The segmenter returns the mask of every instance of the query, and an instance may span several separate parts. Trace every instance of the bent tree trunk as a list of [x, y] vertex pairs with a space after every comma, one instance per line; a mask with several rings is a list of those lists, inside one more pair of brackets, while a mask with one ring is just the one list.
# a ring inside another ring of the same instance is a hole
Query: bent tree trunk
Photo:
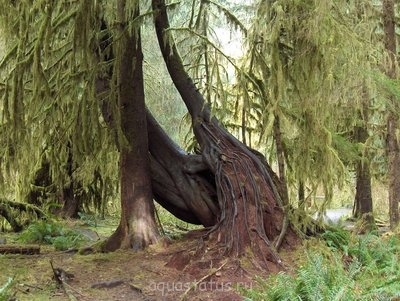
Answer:
[[152, 115], [148, 112], [147, 117], [149, 141], [149, 151], [151, 155], [151, 173], [153, 193], [157, 202], [170, 212], [180, 219], [195, 224], [201, 224], [207, 227], [215, 225], [220, 212], [217, 201], [214, 178], [200, 155], [191, 155], [187, 154], [176, 145], [162, 129]]
[[161, 0], [153, 0], [154, 19], [159, 45], [170, 75], [185, 104], [192, 118], [193, 130], [201, 148], [201, 155], [205, 164], [214, 176], [220, 212], [219, 219], [210, 233], [210, 238], [226, 254], [234, 256], [243, 256], [250, 249], [256, 256], [264, 261], [270, 261], [281, 262], [278, 256], [272, 241], [280, 237], [285, 221], [282, 205], [268, 169], [256, 155], [223, 128], [214, 117], [211, 117], [210, 110], [202, 96], [185, 70], [172, 37], [167, 30], [169, 25], [165, 2]]
[[[117, 49], [122, 52], [118, 68], [120, 72], [118, 78], [118, 103], [120, 112], [121, 126], [125, 142], [119, 144], [120, 156], [121, 212], [120, 224], [114, 233], [106, 242], [103, 248], [107, 251], [112, 251], [121, 248], [131, 248], [135, 250], [139, 250], [157, 241], [159, 236], [155, 220], [151, 186], [147, 133], [146, 115], [144, 99], [143, 72], [142, 73], [143, 55], [141, 49], [140, 29], [135, 30], [131, 34], [125, 21], [125, 0], [119, 0], [118, 5], [118, 13], [120, 20], [120, 37], [117, 43]], [[135, 8], [135, 16], [139, 15], [138, 3]]]

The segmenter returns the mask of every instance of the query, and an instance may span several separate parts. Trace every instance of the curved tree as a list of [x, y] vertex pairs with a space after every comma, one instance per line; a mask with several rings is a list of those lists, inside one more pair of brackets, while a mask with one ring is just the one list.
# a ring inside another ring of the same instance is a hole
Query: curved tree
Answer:
[[215, 181], [220, 211], [218, 222], [210, 233], [217, 243], [221, 243], [227, 254], [243, 255], [249, 246], [260, 258], [265, 258], [269, 253], [269, 259], [280, 262], [273, 241], [278, 238], [283, 229], [284, 217], [283, 207], [270, 171], [254, 153], [225, 130], [215, 117], [211, 116], [210, 109], [202, 96], [185, 70], [169, 28], [169, 24], [165, 2], [161, 0], [153, 0], [153, 5], [155, 26], [160, 48], [170, 75], [175, 85], [187, 107], [192, 119], [193, 130], [201, 149], [201, 154], [204, 162], [215, 177]]
[[[190, 113], [194, 132], [202, 152], [197, 155], [191, 155], [184, 152], [172, 142], [148, 111], [147, 116], [147, 124], [152, 175], [153, 193], [156, 200], [163, 206], [178, 217], [187, 221], [213, 227], [209, 234], [213, 239], [211, 241], [224, 249], [226, 254], [242, 256], [250, 247], [261, 260], [267, 259], [280, 262], [272, 241], [276, 240], [277, 246], [281, 243], [287, 227], [282, 205], [268, 164], [226, 131], [210, 113], [210, 109], [185, 70], [172, 36], [170, 34], [165, 2], [153, 2], [154, 18], [159, 45], [171, 77]], [[97, 84], [105, 91], [111, 89], [111, 85], [103, 80]], [[111, 243], [118, 234], [114, 234], [105, 245], [106, 250], [113, 249]], [[119, 116], [114, 115], [107, 121], [111, 129]], [[120, 109], [121, 117], [125, 113]], [[147, 131], [141, 131], [142, 136]], [[126, 218], [122, 216], [121, 221]]]

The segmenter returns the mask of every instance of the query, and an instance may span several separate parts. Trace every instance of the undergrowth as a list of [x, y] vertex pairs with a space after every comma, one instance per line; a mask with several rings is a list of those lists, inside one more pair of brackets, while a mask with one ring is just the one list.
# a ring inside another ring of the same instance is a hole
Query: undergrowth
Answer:
[[335, 300], [363, 301], [396, 300], [400, 297], [400, 241], [396, 236], [382, 237], [372, 234], [360, 236], [353, 234], [342, 228], [337, 228], [326, 231], [318, 242], [306, 248], [304, 262], [291, 273], [281, 272], [266, 279], [257, 278], [258, 286], [254, 288], [240, 290], [248, 301], [253, 300], [290, 301], [294, 300], [305, 301], [324, 300], [328, 301]]
[[41, 221], [34, 223], [30, 224], [27, 229], [23, 231], [19, 237], [19, 241], [26, 243], [41, 243], [46, 244], [53, 245], [56, 250], [66, 250], [75, 247], [79, 247], [83, 241], [85, 241], [84, 237], [79, 233], [60, 224], [55, 222]]

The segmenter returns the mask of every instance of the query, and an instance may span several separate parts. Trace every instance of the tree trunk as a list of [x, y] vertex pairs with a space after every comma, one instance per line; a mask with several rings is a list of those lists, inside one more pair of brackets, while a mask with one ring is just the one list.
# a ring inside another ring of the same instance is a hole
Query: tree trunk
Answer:
[[51, 185], [50, 166], [49, 162], [43, 158], [40, 168], [36, 171], [32, 187], [26, 196], [26, 200], [29, 204], [33, 204], [37, 206], [42, 206], [46, 198], [46, 193], [49, 189], [48, 187]]
[[[116, 42], [118, 49], [121, 53], [121, 60], [117, 66], [119, 71], [118, 94], [118, 98], [121, 121], [121, 128], [126, 142], [120, 144], [120, 172], [121, 194], [121, 217], [119, 226], [110, 238], [105, 243], [104, 250], [111, 251], [121, 248], [131, 248], [135, 250], [141, 249], [157, 241], [159, 236], [155, 220], [152, 196], [148, 147], [146, 115], [144, 99], [143, 72], [142, 73], [143, 55], [141, 49], [140, 29], [136, 28], [132, 34], [125, 21], [125, 1], [121, 0], [118, 3], [118, 13], [120, 21], [120, 39]], [[137, 2], [133, 18], [139, 16], [139, 7]]]
[[371, 189], [371, 178], [369, 168], [369, 164], [363, 164], [363, 162], [358, 162], [356, 170], [356, 190], [354, 212], [354, 217], [361, 218], [365, 214], [373, 212], [373, 207]]
[[[399, 119], [398, 115], [399, 109], [398, 102], [392, 98], [390, 103], [388, 116], [387, 117], [387, 132], [386, 143], [388, 159], [388, 170], [389, 192], [389, 207], [390, 225], [393, 230], [399, 223], [399, 212], [400, 190], [400, 151], [397, 133], [399, 129]], [[389, 60], [386, 66], [386, 73], [389, 78], [394, 79], [396, 78], [396, 44], [395, 25], [394, 0], [383, 0], [383, 18], [384, 34], [385, 48], [386, 48]]]
[[80, 205], [80, 200], [77, 196], [75, 192], [76, 188], [76, 184], [73, 178], [73, 160], [72, 151], [70, 143], [68, 143], [68, 156], [66, 172], [69, 181], [68, 185], [61, 189], [59, 198], [62, 205], [61, 209], [57, 211], [58, 215], [63, 218], [77, 218], [78, 214], [81, 204]]
[[[373, 205], [371, 187], [370, 162], [370, 157], [367, 150], [359, 154], [359, 158], [356, 167], [356, 193], [355, 197], [353, 215], [357, 218], [363, 218], [367, 214], [372, 217], [369, 220], [373, 221]], [[364, 93], [361, 111], [359, 113], [360, 120], [359, 125], [354, 128], [354, 138], [356, 143], [365, 144], [369, 136], [368, 133], [367, 127], [369, 116], [368, 117], [369, 103], [369, 96], [365, 91]]]
[[218, 222], [210, 233], [210, 241], [216, 243], [218, 248], [224, 254], [235, 256], [245, 255], [247, 251], [251, 250], [253, 254], [264, 261], [281, 262], [272, 241], [276, 240], [281, 241], [286, 228], [284, 214], [280, 197], [270, 175], [269, 170], [257, 156], [224, 129], [215, 118], [211, 117], [210, 110], [205, 101], [184, 69], [182, 62], [172, 36], [167, 30], [169, 26], [165, 3], [163, 0], [153, 0], [154, 18], [157, 35], [160, 47], [170, 75], [174, 83], [187, 107], [192, 119], [193, 130], [201, 148], [201, 154], [205, 163], [215, 179], [219, 207], [221, 211]]
[[393, 230], [399, 223], [399, 212], [400, 190], [400, 161], [399, 144], [396, 133], [398, 130], [398, 118], [395, 113], [391, 112], [388, 117], [387, 122], [387, 141], [388, 163], [389, 196], [389, 206], [390, 226]]
[[[211, 173], [200, 155], [192, 155], [188, 154], [172, 141], [148, 110], [146, 112], [147, 127], [149, 146], [151, 176], [152, 182], [153, 196], [156, 201], [176, 217], [184, 221], [195, 224], [201, 224], [207, 227], [215, 224], [220, 211], [218, 205], [216, 194], [215, 183]], [[96, 92], [99, 98], [101, 108], [103, 117], [113, 135], [114, 135], [117, 148], [120, 149], [118, 134], [117, 118], [112, 109], [112, 104], [106, 99], [109, 97], [110, 83], [113, 71], [110, 68], [106, 73], [99, 77], [96, 82]], [[100, 61], [104, 60], [109, 63], [115, 59], [112, 51], [105, 51], [111, 47], [112, 38], [107, 34], [100, 42], [102, 51], [98, 56]], [[102, 24], [102, 30], [107, 31], [107, 26], [103, 19]]]
[[173, 214], [180, 219], [195, 224], [201, 224], [207, 227], [215, 225], [218, 216], [220, 212], [218, 205], [216, 194], [215, 182], [210, 171], [203, 161], [202, 155], [191, 155], [187, 154], [176, 145], [162, 129], [150, 113], [148, 112], [147, 116], [149, 141], [149, 149], [151, 156], [151, 168], [153, 192], [156, 201]]
[[298, 183], [298, 192], [297, 190], [298, 198], [298, 208], [304, 212], [305, 212], [306, 208], [310, 206], [307, 204], [306, 203], [305, 191], [304, 182], [301, 180], [299, 180]]

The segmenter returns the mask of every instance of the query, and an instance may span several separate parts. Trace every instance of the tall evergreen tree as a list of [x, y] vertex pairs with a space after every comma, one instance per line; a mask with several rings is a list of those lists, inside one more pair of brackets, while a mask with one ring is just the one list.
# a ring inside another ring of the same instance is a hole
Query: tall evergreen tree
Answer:
[[105, 245], [105, 250], [115, 250], [121, 248], [132, 248], [136, 250], [142, 249], [150, 244], [157, 242], [159, 234], [155, 220], [151, 183], [147, 127], [143, 77], [143, 58], [140, 26], [129, 27], [129, 22], [140, 16], [139, 1], [134, 1], [131, 12], [125, 0], [119, 0], [117, 4], [118, 39], [115, 44], [114, 51], [116, 55], [115, 69], [117, 73], [116, 83], [117, 87], [116, 93], [121, 123], [120, 127], [125, 141], [119, 145], [120, 155], [121, 213], [120, 223], [116, 231], [107, 241]]
[[[391, 228], [396, 227], [399, 223], [400, 182], [400, 153], [398, 133], [399, 129], [399, 108], [398, 101], [392, 96], [389, 102], [387, 120], [387, 137], [386, 137], [388, 161], [389, 200], [389, 210], [390, 224]], [[388, 77], [392, 79], [397, 79], [397, 61], [396, 48], [395, 17], [395, 4], [393, 0], [382, 0], [383, 16], [384, 41], [388, 59], [385, 68], [385, 72]]]

